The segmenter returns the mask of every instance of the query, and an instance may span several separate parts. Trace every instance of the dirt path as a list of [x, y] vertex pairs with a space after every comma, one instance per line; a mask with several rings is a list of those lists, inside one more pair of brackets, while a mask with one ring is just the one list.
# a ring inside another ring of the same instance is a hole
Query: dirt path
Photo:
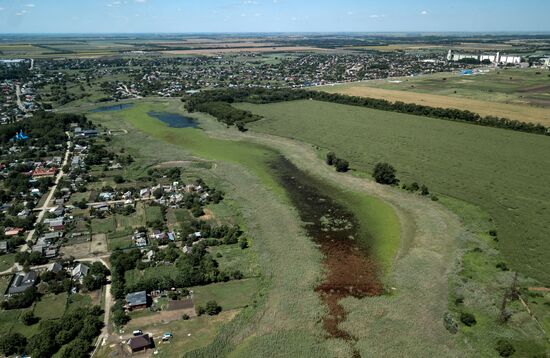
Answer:
[[[382, 199], [393, 207], [400, 219], [402, 240], [401, 246], [393, 265], [391, 274], [387, 277], [386, 286], [395, 288], [392, 297], [384, 296], [359, 300], [347, 298], [344, 305], [349, 312], [349, 322], [344, 322], [344, 327], [361, 341], [359, 348], [363, 347], [362, 353], [366, 353], [390, 356], [399, 355], [405, 351], [412, 355], [424, 356], [432, 353], [441, 357], [455, 357], [458, 350], [457, 344], [441, 323], [448, 306], [449, 289], [448, 274], [453, 268], [456, 249], [461, 238], [468, 235], [458, 217], [439, 204], [427, 199], [347, 174], [340, 174], [320, 160], [311, 145], [279, 137], [258, 133], [248, 132], [244, 134], [222, 130], [213, 131], [214, 136], [226, 139], [234, 139], [238, 137], [275, 148], [298, 167], [308, 173], [324, 179], [339, 187], [360, 192]], [[385, 341], [390, 330], [393, 337], [402, 337], [396, 344], [379, 345], [379, 341]]]

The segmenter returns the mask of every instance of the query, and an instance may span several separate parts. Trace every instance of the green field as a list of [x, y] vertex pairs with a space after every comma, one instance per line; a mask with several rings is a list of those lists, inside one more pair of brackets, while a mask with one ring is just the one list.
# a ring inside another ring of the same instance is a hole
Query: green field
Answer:
[[300, 140], [320, 146], [325, 150], [333, 150], [340, 156], [349, 160], [356, 171], [368, 175], [377, 161], [388, 161], [396, 167], [402, 182], [409, 183], [416, 181], [427, 185], [432, 191], [461, 199], [479, 206], [492, 215], [497, 227], [501, 249], [511, 267], [546, 284], [550, 283], [550, 272], [547, 265], [550, 249], [545, 243], [550, 230], [547, 207], [550, 197], [544, 178], [550, 177], [550, 158], [546, 155], [550, 150], [550, 141], [547, 137], [402, 114], [341, 105], [308, 101], [264, 105], [240, 104], [239, 108], [246, 108], [267, 118], [249, 126], [254, 130]]
[[193, 291], [193, 299], [195, 306], [205, 306], [208, 301], [214, 300], [221, 306], [223, 310], [230, 310], [240, 308], [252, 304], [252, 300], [259, 288], [259, 279], [252, 279], [236, 280], [223, 283], [219, 283], [202, 286], [193, 287], [189, 290]]
[[0, 271], [3, 271], [8, 270], [12, 267], [15, 262], [15, 253], [10, 253], [12, 254], [6, 254], [0, 255]]
[[48, 295], [41, 298], [35, 305], [34, 310], [34, 314], [42, 319], [54, 319], [62, 317], [65, 311], [67, 304], [67, 293], [64, 293], [56, 295]]
[[[239, 244], [232, 245], [222, 245], [209, 248], [209, 250], [212, 255], [219, 264], [220, 271], [229, 272], [239, 270], [246, 277], [253, 277], [259, 275], [259, 268], [256, 262], [256, 258], [252, 250], [242, 250]], [[251, 246], [254, 242], [250, 242]], [[217, 255], [221, 255], [221, 257]]]

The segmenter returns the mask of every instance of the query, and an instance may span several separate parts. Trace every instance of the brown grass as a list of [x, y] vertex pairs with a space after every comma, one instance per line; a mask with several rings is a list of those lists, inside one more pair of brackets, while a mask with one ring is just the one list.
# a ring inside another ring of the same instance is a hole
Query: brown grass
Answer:
[[496, 116], [528, 122], [539, 123], [550, 127], [550, 112], [548, 109], [538, 108], [527, 105], [515, 104], [507, 104], [485, 101], [463, 98], [395, 90], [391, 90], [368, 87], [362, 84], [356, 85], [342, 85], [330, 87], [323, 87], [322, 90], [333, 93], [338, 93], [355, 96], [368, 97], [393, 101], [401, 101], [407, 103], [415, 103], [421, 105], [446, 108], [452, 108], [471, 111], [484, 116]]

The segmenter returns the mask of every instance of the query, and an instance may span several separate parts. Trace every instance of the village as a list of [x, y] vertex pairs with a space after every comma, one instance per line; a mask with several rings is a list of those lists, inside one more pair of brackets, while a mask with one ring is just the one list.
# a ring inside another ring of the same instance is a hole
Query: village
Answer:
[[[43, 304], [59, 299], [72, 308], [72, 302], [86, 302], [86, 307], [99, 304], [103, 313], [103, 327], [96, 342], [96, 349], [114, 350], [123, 355], [149, 350], [162, 342], [170, 343], [172, 332], [142, 332], [141, 318], [159, 314], [167, 322], [207, 315], [218, 315], [222, 308], [215, 300], [209, 300], [211, 289], [202, 289], [198, 286], [216, 284], [224, 292], [231, 288], [232, 283], [246, 278], [242, 271], [229, 266], [226, 270], [219, 266], [218, 260], [224, 260], [222, 252], [246, 251], [248, 243], [242, 230], [230, 219], [214, 218], [213, 207], [223, 204], [223, 192], [177, 167], [148, 169], [146, 176], [134, 177], [134, 158], [122, 150], [116, 153], [108, 146], [112, 135], [79, 116], [65, 120], [65, 127], [42, 138], [34, 138], [40, 133], [36, 126], [47, 126], [48, 121], [58, 120], [55, 114], [40, 114], [0, 128], [7, 130], [23, 123], [30, 129], [22, 135], [18, 133], [2, 143], [0, 174], [3, 178], [0, 244], [0, 288], [2, 292], [0, 317], [14, 313], [18, 318], [5, 321], [11, 331], [40, 330], [39, 322], [50, 318], [41, 312]], [[68, 314], [64, 304], [51, 318]], [[255, 280], [245, 286], [251, 294], [255, 289]], [[112, 330], [113, 325], [120, 330], [122, 341]], [[222, 301], [224, 309], [231, 309], [231, 298], [228, 305]], [[135, 327], [130, 335], [126, 334], [128, 327]]]

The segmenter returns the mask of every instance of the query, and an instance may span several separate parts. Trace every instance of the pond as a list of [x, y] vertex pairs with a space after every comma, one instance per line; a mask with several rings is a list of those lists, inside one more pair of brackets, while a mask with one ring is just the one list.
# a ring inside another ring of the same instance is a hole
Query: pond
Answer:
[[177, 114], [165, 112], [157, 112], [151, 111], [153, 112], [148, 112], [148, 115], [161, 121], [168, 125], [169, 127], [176, 128], [198, 128], [198, 122], [194, 119]]
[[132, 103], [127, 103], [123, 104], [119, 104], [101, 107], [91, 110], [89, 111], [95, 113], [108, 112], [115, 111], [119, 111], [133, 107], [135, 105]]

